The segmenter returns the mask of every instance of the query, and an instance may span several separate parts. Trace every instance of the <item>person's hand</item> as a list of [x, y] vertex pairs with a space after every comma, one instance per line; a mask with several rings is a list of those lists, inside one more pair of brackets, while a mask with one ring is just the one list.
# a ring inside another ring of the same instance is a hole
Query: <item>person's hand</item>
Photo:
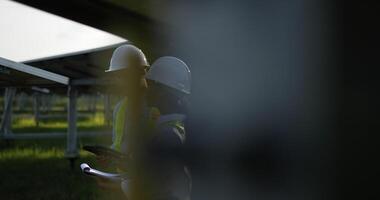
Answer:
[[110, 159], [102, 155], [97, 155], [99, 156], [96, 156], [97, 163], [102, 167], [105, 168], [109, 166], [111, 162]]
[[107, 190], [118, 190], [122, 189], [120, 187], [120, 183], [118, 182], [116, 182], [102, 178], [96, 178], [96, 181], [99, 188]]
[[[106, 190], [120, 190], [120, 183], [119, 183], [109, 180], [102, 178], [96, 177], [96, 181], [99, 188]], [[104, 168], [108, 168], [111, 164], [111, 160], [107, 157], [103, 155], [99, 155], [97, 156], [96, 157], [97, 163], [98, 163], [100, 167]]]

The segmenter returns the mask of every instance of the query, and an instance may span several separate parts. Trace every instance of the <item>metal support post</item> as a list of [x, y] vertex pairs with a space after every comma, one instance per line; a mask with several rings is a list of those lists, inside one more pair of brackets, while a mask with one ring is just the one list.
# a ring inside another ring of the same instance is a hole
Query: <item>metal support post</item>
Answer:
[[4, 98], [4, 109], [2, 117], [2, 119], [0, 127], [0, 133], [4, 135], [8, 135], [13, 133], [11, 132], [12, 116], [12, 103], [16, 92], [16, 88], [11, 87], [7, 87], [9, 88], [6, 88]]
[[74, 159], [78, 157], [79, 155], [77, 147], [77, 108], [77, 91], [75, 87], [69, 85], [68, 90], [68, 106], [67, 104], [68, 115], [67, 144], [66, 149], [65, 156], [70, 159], [71, 165], [73, 166]]

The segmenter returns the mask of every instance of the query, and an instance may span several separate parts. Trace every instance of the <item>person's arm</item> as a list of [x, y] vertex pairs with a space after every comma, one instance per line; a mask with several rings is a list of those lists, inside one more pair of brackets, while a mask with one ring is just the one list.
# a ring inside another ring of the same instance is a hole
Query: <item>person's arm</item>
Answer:
[[[115, 106], [113, 113], [112, 131], [112, 143], [110, 147], [110, 148], [115, 150], [116, 142], [116, 120], [118, 111], [119, 111], [124, 100], [120, 100]], [[101, 155], [97, 155], [97, 157], [96, 158], [98, 163], [103, 167], [109, 167], [109, 166], [111, 163], [110, 159], [105, 156]]]

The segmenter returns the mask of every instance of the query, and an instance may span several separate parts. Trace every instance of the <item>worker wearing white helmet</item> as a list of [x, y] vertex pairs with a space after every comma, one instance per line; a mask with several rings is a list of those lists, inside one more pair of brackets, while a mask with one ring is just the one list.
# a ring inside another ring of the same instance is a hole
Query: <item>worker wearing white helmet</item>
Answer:
[[[149, 64], [143, 52], [138, 48], [131, 44], [127, 44], [121, 46], [114, 50], [110, 63], [109, 69], [105, 71], [118, 81], [119, 90], [119, 94], [125, 95], [125, 98], [117, 104], [114, 110], [113, 137], [113, 148], [118, 151], [122, 151], [121, 147], [125, 124], [126, 112], [127, 108], [129, 110], [128, 114], [137, 115], [141, 112], [142, 103], [147, 86], [145, 78], [146, 70]], [[133, 117], [137, 118], [138, 116]]]
[[[122, 153], [128, 154], [126, 146], [123, 138], [124, 132], [128, 132], [131, 135], [137, 135], [140, 127], [135, 125], [140, 123], [139, 119], [142, 114], [144, 98], [147, 85], [145, 77], [147, 67], [149, 67], [149, 64], [143, 52], [135, 46], [130, 44], [126, 44], [120, 46], [114, 50], [110, 62], [109, 68], [105, 71], [115, 84], [112, 87], [117, 88], [116, 92], [124, 97], [115, 107], [114, 111], [112, 137], [112, 144], [111, 148]], [[98, 155], [98, 161], [106, 165], [111, 163], [109, 159]], [[100, 182], [101, 185], [107, 187], [114, 187], [114, 184]]]
[[119, 47], [115, 49], [112, 55], [110, 62], [109, 69], [105, 72], [110, 75], [114, 78], [118, 79], [121, 87], [119, 92], [133, 98], [141, 97], [140, 93], [144, 92], [147, 87], [145, 77], [147, 67], [149, 67], [149, 64], [143, 52], [138, 48], [131, 44], [127, 44]]

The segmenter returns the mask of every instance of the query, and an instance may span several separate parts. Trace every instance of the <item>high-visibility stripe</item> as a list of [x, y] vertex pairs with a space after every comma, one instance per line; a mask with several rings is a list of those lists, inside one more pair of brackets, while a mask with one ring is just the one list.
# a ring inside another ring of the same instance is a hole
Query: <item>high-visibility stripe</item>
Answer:
[[113, 128], [115, 129], [114, 134], [114, 139], [112, 147], [114, 148], [114, 150], [120, 151], [121, 149], [121, 145], [124, 131], [125, 125], [125, 116], [127, 105], [127, 101], [125, 98], [121, 104], [117, 111], [116, 112], [114, 127]]

